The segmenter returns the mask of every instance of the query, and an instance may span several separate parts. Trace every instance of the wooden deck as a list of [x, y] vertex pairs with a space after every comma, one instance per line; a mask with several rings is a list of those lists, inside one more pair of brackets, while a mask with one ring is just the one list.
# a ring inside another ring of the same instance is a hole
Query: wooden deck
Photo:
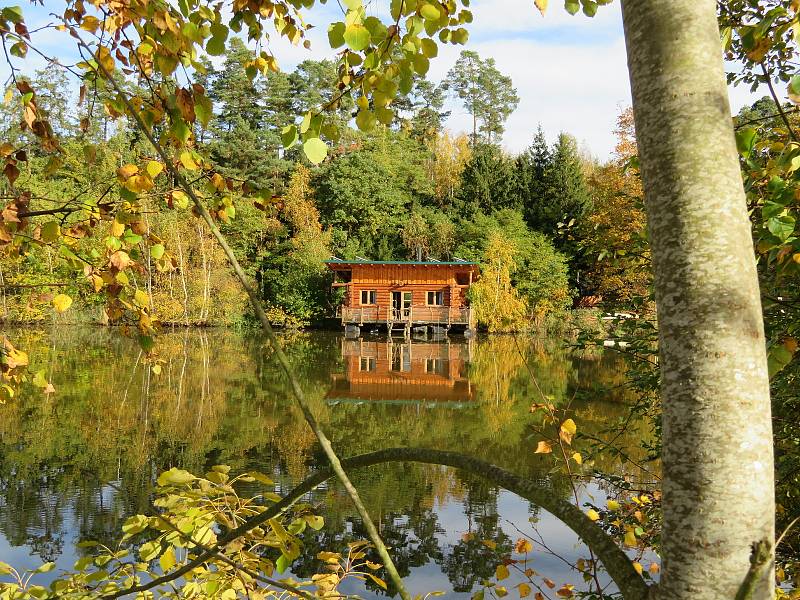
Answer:
[[341, 307], [339, 315], [344, 325], [385, 324], [389, 326], [396, 324], [411, 325], [426, 325], [448, 327], [455, 325], [461, 325], [472, 326], [472, 310], [468, 307], [426, 307], [414, 306], [401, 310], [371, 306], [372, 307]]

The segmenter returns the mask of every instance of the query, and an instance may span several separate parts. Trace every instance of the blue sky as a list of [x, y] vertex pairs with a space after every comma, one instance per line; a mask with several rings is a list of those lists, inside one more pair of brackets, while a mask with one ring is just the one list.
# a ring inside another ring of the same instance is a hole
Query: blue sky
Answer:
[[[631, 102], [619, 1], [600, 8], [596, 16], [590, 19], [581, 14], [570, 17], [555, 0], [545, 18], [534, 8], [532, 0], [473, 0], [471, 8], [476, 18], [470, 28], [470, 40], [466, 48], [477, 51], [481, 56], [494, 58], [500, 71], [511, 76], [520, 98], [520, 105], [508, 121], [502, 145], [511, 152], [519, 152], [528, 145], [539, 123], [551, 141], [563, 130], [573, 134], [585, 150], [601, 159], [607, 158], [614, 145], [613, 131], [617, 114]], [[326, 36], [327, 24], [340, 13], [337, 2], [330, 0], [328, 4], [308, 12], [307, 21], [319, 25], [310, 32], [311, 50], [295, 47], [282, 40], [273, 41], [271, 47], [283, 69], [289, 69], [305, 58], [324, 58], [331, 55]], [[429, 78], [438, 82], [454, 63], [463, 47], [440, 45], [440, 56], [432, 62]], [[31, 28], [48, 22], [47, 13], [63, 10], [61, 1], [45, 0], [45, 8], [22, 3]], [[470, 130], [472, 119], [456, 101], [448, 107], [453, 111], [447, 126], [456, 132]], [[46, 50], [55, 54], [66, 50], [71, 53], [71, 39], [53, 31], [40, 41]], [[731, 89], [731, 101], [734, 112], [754, 98], [747, 89]], [[371, 0], [368, 10], [381, 16], [389, 0]], [[42, 65], [35, 59], [29, 59], [27, 69]], [[7, 77], [7, 69], [4, 65], [0, 67], [0, 76]]]

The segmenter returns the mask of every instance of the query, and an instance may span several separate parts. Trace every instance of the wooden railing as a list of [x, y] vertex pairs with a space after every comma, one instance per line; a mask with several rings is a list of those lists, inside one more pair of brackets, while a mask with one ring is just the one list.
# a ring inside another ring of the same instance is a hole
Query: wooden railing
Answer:
[[455, 308], [435, 306], [429, 306], [421, 307], [417, 306], [404, 309], [383, 308], [373, 307], [341, 307], [339, 315], [344, 323], [370, 323], [407, 322], [423, 324], [439, 324], [443, 325], [458, 324], [470, 324], [470, 308]]

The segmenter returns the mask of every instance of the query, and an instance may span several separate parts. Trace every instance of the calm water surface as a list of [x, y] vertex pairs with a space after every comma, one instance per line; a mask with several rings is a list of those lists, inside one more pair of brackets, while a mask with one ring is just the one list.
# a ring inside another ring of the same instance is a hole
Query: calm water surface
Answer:
[[[75, 544], [87, 539], [113, 542], [126, 516], [148, 511], [148, 495], [158, 473], [175, 465], [198, 473], [215, 464], [230, 464], [235, 472], [254, 468], [272, 474], [284, 492], [326, 463], [325, 459], [292, 400], [275, 359], [258, 337], [227, 331], [180, 331], [160, 336], [157, 347], [162, 373], [155, 376], [136, 344], [111, 330], [64, 328], [48, 331], [6, 331], [30, 354], [36, 368], [45, 368], [57, 391], [48, 397], [31, 392], [0, 408], [0, 559], [21, 568], [52, 560], [67, 570], [82, 552]], [[581, 432], [603, 438], [606, 430], [628, 414], [628, 401], [616, 387], [623, 381], [624, 364], [614, 355], [581, 356], [566, 351], [561, 342], [500, 336], [446, 341], [373, 339], [351, 340], [326, 332], [285, 338], [285, 347], [300, 375], [314, 411], [341, 457], [392, 447], [407, 446], [457, 451], [486, 460], [547, 485], [554, 495], [570, 498], [569, 480], [553, 470], [552, 458], [533, 453], [540, 436], [528, 407], [545, 395], [558, 406], [569, 406]], [[554, 581], [583, 587], [582, 577], [566, 564], [589, 554], [573, 533], [546, 512], [479, 478], [436, 465], [390, 464], [351, 473], [413, 593], [441, 590], [450, 598], [467, 598], [496, 567], [498, 552], [509, 551], [522, 532], [536, 540], [532, 566]], [[311, 498], [327, 521], [324, 530], [304, 537], [307, 553], [291, 567], [297, 575], [311, 575], [319, 566], [314, 558], [319, 549], [334, 550], [366, 536], [341, 488], [331, 483], [316, 490]], [[580, 501], [604, 502], [606, 486], [601, 479], [588, 477], [579, 484]], [[599, 456], [592, 467], [602, 473], [639, 478], [614, 458]], [[644, 432], [633, 426], [616, 442], [635, 456]], [[371, 598], [381, 591], [352, 583], [343, 590]], [[496, 541], [499, 550], [491, 551], [481, 540]]]

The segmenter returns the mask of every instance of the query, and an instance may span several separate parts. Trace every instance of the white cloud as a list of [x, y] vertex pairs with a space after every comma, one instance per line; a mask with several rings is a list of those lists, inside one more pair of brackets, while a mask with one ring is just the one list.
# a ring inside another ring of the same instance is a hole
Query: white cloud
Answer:
[[[520, 104], [507, 123], [503, 144], [510, 152], [519, 152], [528, 145], [540, 122], [551, 141], [562, 130], [571, 133], [594, 154], [602, 159], [608, 156], [614, 144], [613, 130], [618, 112], [631, 103], [619, 2], [601, 8], [593, 19], [580, 14], [570, 17], [556, 1], [543, 18], [530, 0], [477, 0], [472, 7], [475, 18], [470, 28], [470, 43], [465, 47], [476, 51], [485, 58], [494, 58], [500, 71], [511, 76], [520, 97]], [[290, 44], [275, 34], [270, 46], [283, 69], [290, 70], [303, 60], [329, 58], [334, 56], [327, 43], [327, 23], [341, 18], [341, 11], [335, 2], [307, 13], [307, 21], [318, 25], [309, 32], [312, 50]], [[463, 46], [440, 45], [440, 56], [432, 62], [429, 78], [439, 82], [454, 63]], [[455, 100], [448, 105], [453, 112], [447, 126], [457, 131], [471, 131], [471, 118]], [[731, 101], [734, 112], [763, 93], [751, 94], [747, 88], [740, 87], [731, 89]], [[63, 53], [63, 39], [48, 31], [41, 43], [56, 55]], [[375, 0], [368, 4], [370, 13], [380, 14], [387, 0]], [[31, 55], [24, 68], [40, 67], [42, 62]], [[40, 9], [32, 11], [39, 21], [50, 20]], [[7, 67], [0, 65], [0, 76], [7, 76]], [[75, 57], [61, 56], [65, 61]]]

